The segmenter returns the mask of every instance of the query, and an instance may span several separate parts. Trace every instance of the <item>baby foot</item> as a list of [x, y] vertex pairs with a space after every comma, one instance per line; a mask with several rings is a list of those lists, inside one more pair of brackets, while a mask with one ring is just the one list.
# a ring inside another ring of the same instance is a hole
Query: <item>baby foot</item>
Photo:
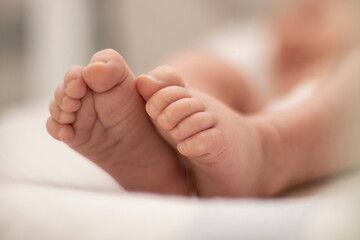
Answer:
[[143, 191], [172, 194], [188, 194], [184, 171], [178, 162], [176, 154], [172, 149], [158, 134], [145, 112], [143, 100], [135, 88], [135, 78], [123, 59], [118, 53], [112, 50], [106, 50], [95, 53], [87, 67], [74, 66], [66, 73], [64, 81], [56, 90], [54, 99], [50, 104], [50, 110], [51, 116], [47, 123], [48, 132], [56, 139], [63, 141], [71, 147], [100, 166], [112, 176], [126, 189], [136, 191]]
[[146, 102], [146, 110], [165, 139], [175, 146], [180, 153], [188, 159], [189, 170], [192, 172], [194, 181], [199, 195], [204, 197], [215, 196], [261, 196], [273, 194], [267, 187], [268, 167], [263, 160], [264, 151], [259, 132], [261, 128], [243, 118], [213, 98], [186, 87], [179, 74], [173, 69], [166, 67], [161, 67], [145, 75], [140, 76], [137, 80], [137, 87]]

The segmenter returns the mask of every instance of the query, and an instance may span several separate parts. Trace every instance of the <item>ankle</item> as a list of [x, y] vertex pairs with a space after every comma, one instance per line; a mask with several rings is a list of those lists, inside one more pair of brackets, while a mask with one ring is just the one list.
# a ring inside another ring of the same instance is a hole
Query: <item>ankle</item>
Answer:
[[285, 168], [285, 164], [283, 154], [282, 141], [277, 129], [269, 122], [262, 119], [251, 119], [251, 123], [256, 130], [259, 137], [260, 144], [261, 160], [263, 163], [263, 169], [259, 178], [260, 190], [259, 195], [265, 197], [277, 195], [286, 189], [289, 181], [289, 175]]

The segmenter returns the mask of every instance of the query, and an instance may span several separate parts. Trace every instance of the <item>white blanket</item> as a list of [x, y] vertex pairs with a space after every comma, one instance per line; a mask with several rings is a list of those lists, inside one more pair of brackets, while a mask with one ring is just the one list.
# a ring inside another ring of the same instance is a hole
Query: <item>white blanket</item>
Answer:
[[358, 199], [352, 192], [353, 178], [344, 178], [320, 186], [305, 194], [308, 197], [287, 197], [278, 199], [262, 200], [248, 199], [230, 200], [222, 199], [204, 200], [154, 196], [156, 195], [127, 193], [108, 175], [89, 161], [74, 152], [61, 143], [55, 141], [47, 134], [44, 125], [48, 114], [45, 100], [9, 110], [1, 115], [0, 126], [0, 177], [2, 181], [0, 185], [0, 240], [37, 239], [194, 239], [330, 239], [329, 236], [343, 236], [344, 232], [353, 234], [351, 227], [353, 207]]

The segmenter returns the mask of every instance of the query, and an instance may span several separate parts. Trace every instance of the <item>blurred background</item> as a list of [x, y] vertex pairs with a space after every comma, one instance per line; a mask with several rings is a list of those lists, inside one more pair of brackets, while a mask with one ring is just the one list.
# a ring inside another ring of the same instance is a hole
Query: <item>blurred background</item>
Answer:
[[106, 48], [113, 48], [121, 53], [136, 74], [145, 72], [159, 63], [166, 57], [181, 49], [185, 48], [202, 36], [227, 23], [258, 15], [269, 5], [274, 2], [261, 0], [251, 1], [245, 1], [229, 0], [225, 1], [209, 0], [150, 0], [50, 0], [0, 0], [0, 110], [11, 104], [39, 98], [50, 98], [55, 87], [60, 83], [67, 68], [75, 64], [86, 64], [94, 52]]

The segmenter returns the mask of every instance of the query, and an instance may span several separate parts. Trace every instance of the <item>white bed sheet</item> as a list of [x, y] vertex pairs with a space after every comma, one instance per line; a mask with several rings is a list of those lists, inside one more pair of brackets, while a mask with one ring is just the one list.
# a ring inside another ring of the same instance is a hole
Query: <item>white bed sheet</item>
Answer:
[[[343, 208], [339, 211], [334, 211], [334, 207], [345, 202], [333, 199], [332, 205], [327, 199], [326, 207], [321, 206], [325, 203], [314, 199], [252, 200], [227, 200], [223, 199], [207, 200], [202, 200], [166, 197], [150, 195], [119, 193], [109, 193], [89, 191], [83, 191], [47, 186], [15, 184], [6, 184], [1, 186], [0, 201], [2, 208], [0, 218], [0, 227], [1, 239], [8, 240], [37, 239], [35, 240], [62, 239], [165, 239], [244, 239], [248, 240], [263, 239], [271, 240], [290, 239], [313, 239], [315, 232], [312, 228], [321, 215], [331, 209], [331, 221], [316, 223], [321, 227], [337, 227], [330, 230], [331, 237], [342, 232], [344, 225], [348, 223], [349, 215]], [[330, 238], [315, 238], [324, 240]]]
[[343, 236], [344, 232], [353, 234], [351, 227], [352, 213], [360, 199], [354, 194], [353, 187], [356, 178], [346, 178], [318, 186], [307, 192], [279, 199], [263, 200], [248, 199], [232, 200], [221, 199], [203, 200], [129, 193], [125, 192], [113, 179], [93, 164], [68, 148], [63, 144], [55, 141], [47, 134], [44, 126], [48, 114], [46, 100], [9, 109], [1, 114], [0, 131], [0, 240], [37, 239], [244, 239], [328, 239], [329, 236]]

